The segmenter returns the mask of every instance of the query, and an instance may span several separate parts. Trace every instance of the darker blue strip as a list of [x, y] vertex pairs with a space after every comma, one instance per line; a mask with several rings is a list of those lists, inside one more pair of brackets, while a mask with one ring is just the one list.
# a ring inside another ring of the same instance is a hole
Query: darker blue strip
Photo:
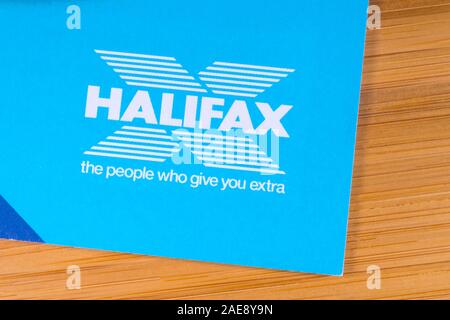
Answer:
[[20, 216], [9, 204], [0, 194], [0, 238], [23, 241], [38, 242], [44, 242], [39, 236]]

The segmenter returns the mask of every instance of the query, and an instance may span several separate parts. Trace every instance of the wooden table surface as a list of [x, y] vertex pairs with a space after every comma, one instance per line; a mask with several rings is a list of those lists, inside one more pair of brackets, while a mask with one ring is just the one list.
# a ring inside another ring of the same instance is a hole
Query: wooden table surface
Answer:
[[[378, 0], [371, 3], [380, 6], [382, 11], [382, 29], [368, 31], [354, 175], [345, 268], [345, 277], [339, 278], [158, 258], [7, 241], [0, 241], [0, 299], [30, 298], [56, 299], [116, 298], [125, 299], [318, 299], [326, 298], [373, 299], [450, 298], [450, 0]], [[66, 267], [77, 264], [81, 269], [81, 290], [66, 289]], [[381, 269], [381, 290], [369, 290], [366, 285], [368, 265], [378, 265]]]

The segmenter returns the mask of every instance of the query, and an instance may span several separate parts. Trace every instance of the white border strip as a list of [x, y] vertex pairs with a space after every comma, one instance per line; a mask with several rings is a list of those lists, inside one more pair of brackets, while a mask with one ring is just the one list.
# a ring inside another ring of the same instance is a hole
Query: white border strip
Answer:
[[214, 65], [216, 65], [228, 67], [247, 68], [251, 69], [255, 69], [271, 71], [286, 72], [291, 72], [289, 73], [295, 72], [295, 69], [282, 68], [276, 67], [271, 67], [254, 65], [242, 64], [235, 63], [221, 62], [214, 62]]
[[133, 53], [121, 52], [113, 51], [101, 50], [95, 49], [94, 51], [99, 54], [114, 55], [130, 57], [142, 58], [151, 59], [155, 59], [171, 61], [176, 61], [176, 59], [172, 57], [161, 56], [142, 54]]
[[285, 174], [285, 172], [284, 171], [268, 169], [260, 168], [254, 168], [238, 166], [227, 165], [223, 165], [210, 163], [204, 163], [205, 166], [225, 169], [229, 169], [243, 171], [257, 172], [261, 173], [272, 174]]
[[161, 158], [144, 157], [140, 156], [124, 155], [111, 153], [87, 151], [83, 154], [95, 156], [99, 156], [113, 158], [120, 158], [137, 160], [141, 160], [155, 162], [163, 162], [167, 159]]

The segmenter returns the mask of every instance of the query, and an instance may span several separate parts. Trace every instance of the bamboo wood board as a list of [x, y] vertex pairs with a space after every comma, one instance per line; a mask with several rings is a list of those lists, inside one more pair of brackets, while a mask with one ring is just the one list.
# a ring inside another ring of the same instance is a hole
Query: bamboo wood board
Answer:
[[[345, 276], [340, 278], [167, 259], [8, 241], [0, 241], [0, 299], [266, 299], [411, 299], [415, 298], [450, 299], [450, 0], [379, 0], [371, 2], [382, 8], [382, 29], [368, 31], [354, 175], [345, 268]], [[81, 269], [81, 290], [66, 289], [66, 267], [77, 264]], [[369, 290], [366, 285], [368, 268], [371, 264], [381, 267], [381, 290]]]

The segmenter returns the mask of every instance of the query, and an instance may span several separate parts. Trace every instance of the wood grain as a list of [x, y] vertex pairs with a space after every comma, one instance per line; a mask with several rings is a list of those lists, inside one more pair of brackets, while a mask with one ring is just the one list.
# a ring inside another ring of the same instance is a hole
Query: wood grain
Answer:
[[[0, 298], [49, 299], [65, 298], [74, 299], [132, 299], [280, 299], [396, 299], [450, 299], [450, 1], [426, 0], [379, 0], [371, 2], [382, 8], [382, 29], [368, 32], [350, 217], [345, 277], [339, 278], [166, 259], [7, 241], [0, 241]], [[66, 268], [70, 265], [80, 265], [82, 272], [82, 290], [66, 290]], [[379, 290], [368, 290], [366, 268], [372, 264], [381, 266], [383, 287]]]

